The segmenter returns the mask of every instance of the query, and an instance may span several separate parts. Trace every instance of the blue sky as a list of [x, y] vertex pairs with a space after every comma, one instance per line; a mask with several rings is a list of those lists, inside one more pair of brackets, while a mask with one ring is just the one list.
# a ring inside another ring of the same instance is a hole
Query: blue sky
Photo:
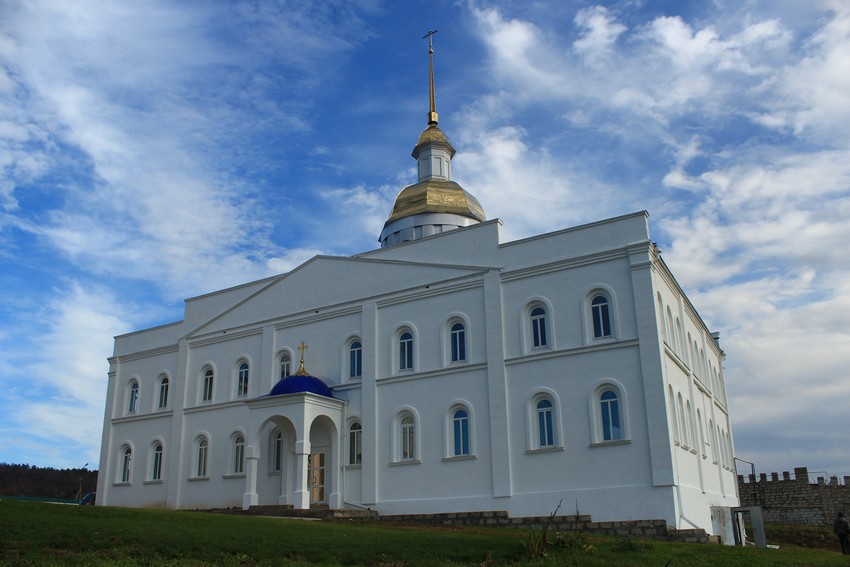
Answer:
[[427, 119], [427, 30], [438, 29], [434, 39], [439, 123], [457, 148], [452, 176], [480, 200], [489, 218], [502, 218], [505, 238], [514, 239], [644, 209], [649, 211], [652, 234], [671, 268], [710, 328], [721, 334], [737, 455], [767, 472], [802, 466], [832, 474], [850, 474], [847, 430], [850, 389], [850, 4], [836, 0], [548, 2], [504, 1], [210, 1], [206, 2], [14, 0], [0, 4], [0, 461], [71, 468], [98, 462], [107, 370], [113, 335], [182, 319], [183, 299], [293, 268], [316, 254], [348, 255], [372, 249], [397, 192], [416, 179], [411, 150]]

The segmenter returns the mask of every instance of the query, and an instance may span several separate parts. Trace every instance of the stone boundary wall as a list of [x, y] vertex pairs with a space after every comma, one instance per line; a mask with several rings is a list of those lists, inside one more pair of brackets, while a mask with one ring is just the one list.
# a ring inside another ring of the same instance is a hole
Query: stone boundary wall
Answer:
[[761, 473], [757, 480], [752, 474], [746, 478], [742, 475], [738, 475], [738, 486], [741, 506], [761, 506], [765, 523], [772, 524], [807, 525], [830, 526], [837, 512], [841, 511], [850, 514], [850, 476], [843, 476], [843, 484], [837, 476], [830, 477], [828, 483], [824, 477], [818, 477], [815, 483], [810, 482], [807, 467], [794, 468], [794, 479], [787, 470], [781, 474], [774, 472], [769, 475]]
[[490, 526], [524, 528], [543, 527], [548, 521], [551, 530], [559, 532], [570, 532], [581, 531], [586, 533], [616, 536], [628, 536], [646, 539], [700, 543], [719, 542], [716, 536], [709, 536], [703, 529], [687, 529], [677, 530], [668, 526], [665, 520], [644, 520], [601, 522], [593, 522], [589, 515], [576, 515], [548, 517], [509, 517], [505, 511], [483, 511], [477, 512], [401, 515], [382, 515], [375, 519], [380, 521], [391, 522], [464, 526]]

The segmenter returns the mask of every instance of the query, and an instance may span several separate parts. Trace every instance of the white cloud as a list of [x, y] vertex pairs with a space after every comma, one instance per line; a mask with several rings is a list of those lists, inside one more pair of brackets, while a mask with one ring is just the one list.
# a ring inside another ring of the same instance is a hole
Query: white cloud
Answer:
[[[790, 454], [835, 461], [836, 436], [818, 434], [826, 421], [834, 424], [850, 401], [850, 388], [842, 378], [850, 345], [850, 259], [843, 244], [850, 241], [850, 145], [845, 124], [850, 122], [850, 76], [846, 54], [850, 49], [850, 9], [833, 2], [806, 38], [783, 13], [749, 12], [752, 6], [697, 25], [679, 16], [663, 16], [625, 27], [611, 11], [594, 6], [576, 14], [579, 39], [559, 38], [540, 20], [525, 22], [494, 10], [474, 12], [498, 75], [500, 96], [486, 96], [465, 111], [464, 150], [454, 171], [473, 174], [471, 188], [484, 201], [523, 204], [505, 214], [506, 228], [516, 224], [546, 228], [555, 219], [603, 219], [609, 199], [650, 209], [652, 229], [671, 268], [711, 328], [720, 331], [727, 355], [726, 371], [739, 451], [771, 467], [787, 466]], [[582, 136], [587, 144], [612, 143], [610, 167], [616, 171], [634, 154], [646, 164], [631, 171], [647, 174], [609, 192], [597, 190], [608, 172], [595, 161], [586, 166], [569, 152], [582, 151], [582, 143], [563, 143], [571, 136]], [[567, 136], [557, 136], [548, 123], [515, 125], [541, 106], [574, 128]], [[519, 48], [506, 56], [497, 33], [511, 34]], [[602, 59], [586, 60], [593, 52], [605, 55]], [[815, 411], [828, 401], [834, 402], [823, 412]], [[758, 449], [769, 440], [770, 452]]]
[[[79, 282], [70, 282], [67, 289], [55, 290], [56, 297], [50, 304], [35, 308], [21, 308], [16, 335], [21, 334], [29, 337], [30, 341], [21, 341], [18, 336], [3, 336], [2, 377], [4, 428], [14, 424], [15, 435], [1, 435], [0, 452], [4, 454], [18, 454], [21, 447], [62, 446], [85, 452], [84, 461], [97, 462], [108, 369], [106, 358], [112, 352], [112, 337], [129, 330], [126, 320], [134, 315], [103, 286], [87, 286]], [[81, 464], [68, 461], [69, 452], [54, 449], [56, 460], [51, 462], [40, 461], [34, 464], [57, 466]]]
[[573, 42], [573, 49], [582, 56], [583, 60], [593, 66], [597, 66], [609, 60], [614, 54], [613, 47], [619, 36], [627, 30], [626, 26], [616, 22], [604, 6], [594, 6], [580, 10], [576, 15], [574, 21], [583, 31], [581, 37]]

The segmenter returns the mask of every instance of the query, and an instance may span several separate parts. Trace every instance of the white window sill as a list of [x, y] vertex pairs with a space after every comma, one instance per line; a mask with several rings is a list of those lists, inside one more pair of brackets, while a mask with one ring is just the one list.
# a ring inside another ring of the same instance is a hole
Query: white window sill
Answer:
[[245, 478], [245, 473], [233, 473], [224, 475], [223, 476], [224, 479], [230, 479]]
[[147, 485], [162, 484], [165, 482], [161, 479], [157, 479], [153, 480], [147, 480], [143, 481], [143, 484]]
[[420, 465], [423, 462], [419, 459], [410, 459], [406, 460], [402, 460], [396, 461], [389, 463], [391, 467], [392, 466]]
[[458, 461], [476, 460], [478, 457], [474, 454], [470, 454], [466, 455], [453, 455], [448, 457], [444, 457], [442, 460], [443, 462]]
[[620, 440], [614, 440], [595, 442], [589, 445], [590, 448], [603, 447], [610, 446], [623, 445], [627, 445], [633, 442], [629, 439], [622, 439]]
[[133, 484], [130, 482], [126, 482], [122, 481], [120, 482], [114, 482], [113, 485], [115, 487], [127, 486], [131, 486]]
[[209, 481], [211, 477], [207, 476], [199, 476], [195, 477], [189, 477], [187, 480], [191, 482], [194, 481]]
[[360, 463], [352, 463], [344, 465], [345, 469], [350, 470], [356, 470], [361, 469], [362, 464]]
[[527, 454], [532, 454], [545, 453], [565, 451], [563, 446], [548, 446], [546, 447], [541, 447], [528, 449], [524, 452]]

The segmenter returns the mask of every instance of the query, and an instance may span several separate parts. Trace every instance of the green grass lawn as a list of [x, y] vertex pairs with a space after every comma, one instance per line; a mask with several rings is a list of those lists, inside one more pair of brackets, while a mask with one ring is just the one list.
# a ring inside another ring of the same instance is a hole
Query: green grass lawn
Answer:
[[783, 545], [779, 550], [723, 547], [718, 545], [641, 542], [620, 538], [577, 536], [560, 545], [548, 545], [545, 556], [530, 558], [527, 550], [530, 531], [508, 528], [426, 528], [370, 522], [312, 521], [189, 512], [78, 506], [4, 500], [0, 501], [0, 565], [226, 565], [238, 566], [293, 565], [362, 565], [387, 566], [468, 565], [548, 565], [701, 566], [846, 565], [850, 563], [837, 552]]

